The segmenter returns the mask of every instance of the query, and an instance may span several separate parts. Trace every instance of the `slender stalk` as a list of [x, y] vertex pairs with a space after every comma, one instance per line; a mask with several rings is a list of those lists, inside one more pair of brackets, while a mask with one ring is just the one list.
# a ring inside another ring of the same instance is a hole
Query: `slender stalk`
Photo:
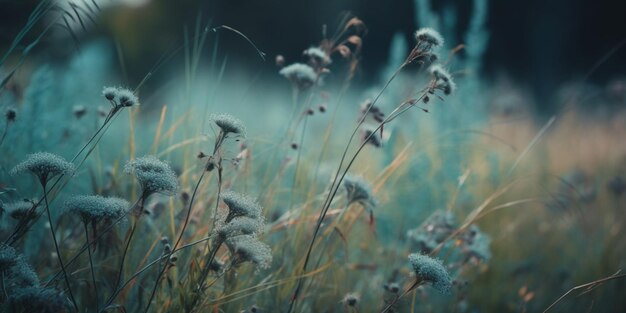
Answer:
[[417, 279], [416, 280], [409, 288], [408, 288], [401, 294], [395, 297], [381, 312], [381, 313], [385, 313], [389, 311], [397, 302], [401, 298], [407, 294], [411, 291], [415, 289], [421, 282], [421, 280]]
[[[125, 261], [130, 244], [136, 229], [138, 218], [138, 216], [133, 222], [127, 239], [120, 263], [118, 271], [117, 280], [116, 278], [115, 288], [117, 289], [122, 280]], [[107, 301], [112, 300], [111, 298], [116, 293], [114, 292], [113, 292], [110, 297]], [[140, 201], [142, 201], [141, 198]]]
[[[93, 258], [91, 250], [91, 245], [88, 245], [87, 248], [89, 258], [92, 281], [93, 282], [96, 301], [96, 310], [99, 311], [99, 296], [96, 279], [95, 276], [95, 272], [93, 262]], [[88, 230], [87, 223], [83, 223], [85, 232], [85, 237], [87, 242], [89, 242]]]
[[55, 246], [57, 257], [62, 269], [64, 278], [68, 291], [71, 300], [74, 307], [77, 312], [79, 311], [77, 304], [72, 291], [68, 275], [64, 264], [62, 258], [61, 254], [56, 237], [54, 226], [49, 208], [49, 205], [47, 196], [46, 183], [42, 182], [46, 212], [48, 217], [52, 238]]
[[4, 269], [2, 270], [0, 270], [0, 287], [2, 288], [2, 292], [4, 296], [4, 300], [5, 302], [8, 298], [8, 296], [5, 283], [5, 276]]
[[[203, 172], [197, 182], [191, 197], [187, 211], [185, 220], [183, 226], [174, 246], [173, 245], [172, 251], [176, 250], [176, 249], [182, 240], [183, 235], [189, 223], [190, 218], [193, 205], [197, 192], [207, 170], [203, 168]], [[159, 273], [156, 280], [151, 292], [145, 311], [143, 311], [147, 313], [150, 307], [159, 285], [160, 280], [164, 274], [168, 266], [164, 266]]]

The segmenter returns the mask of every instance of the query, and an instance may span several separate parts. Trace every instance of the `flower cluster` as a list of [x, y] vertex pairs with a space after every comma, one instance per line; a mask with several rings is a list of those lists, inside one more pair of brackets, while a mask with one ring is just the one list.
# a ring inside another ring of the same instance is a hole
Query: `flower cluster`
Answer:
[[309, 59], [309, 63], [313, 68], [320, 69], [331, 64], [333, 62], [329, 56], [325, 51], [318, 47], [311, 47], [303, 51], [303, 55]]
[[229, 134], [233, 134], [245, 137], [246, 133], [246, 129], [242, 121], [228, 114], [218, 114], [210, 116], [210, 120], [212, 121], [218, 126], [225, 135]]
[[112, 197], [104, 197], [97, 195], [78, 195], [80, 196], [75, 196], [66, 201], [65, 206], [65, 210], [70, 213], [78, 215], [82, 219], [84, 223], [95, 223], [101, 221], [114, 221], [125, 215], [129, 208], [129, 202], [123, 199]]
[[309, 88], [315, 84], [317, 80], [317, 75], [312, 67], [308, 65], [300, 63], [295, 63], [280, 69], [279, 74], [283, 76], [293, 83], [297, 88], [301, 90], [305, 90]]
[[113, 108], [129, 107], [134, 106], [139, 104], [138, 97], [134, 93], [134, 92], [126, 88], [118, 87], [104, 87], [102, 93], [103, 96], [108, 100], [109, 100]]
[[416, 254], [418, 253], [409, 255], [409, 260], [417, 278], [424, 282], [430, 283], [437, 290], [442, 293], [446, 294], [450, 292], [452, 285], [452, 280], [447, 270], [441, 262], [426, 255]]
[[362, 205], [367, 208], [371, 208], [377, 206], [377, 200], [374, 198], [372, 190], [369, 184], [364, 180], [360, 178], [349, 176], [345, 176], [342, 182], [342, 185], [346, 191], [347, 200], [349, 204], [358, 203]]
[[219, 236], [220, 240], [225, 242], [233, 256], [233, 265], [236, 266], [245, 262], [253, 262], [257, 267], [265, 269], [270, 267], [272, 259], [271, 248], [266, 244], [259, 240], [258, 234], [262, 232], [264, 225], [264, 220], [261, 206], [249, 197], [232, 191], [228, 191], [223, 194], [223, 200], [228, 208], [228, 212], [220, 222], [216, 229], [216, 234]]
[[49, 180], [59, 175], [72, 174], [74, 171], [74, 166], [58, 155], [46, 152], [39, 152], [28, 155], [25, 160], [15, 166], [10, 172], [13, 176], [25, 172], [29, 172], [37, 177], [41, 183], [45, 185]]
[[125, 166], [125, 172], [129, 174], [133, 174], [139, 182], [142, 188], [142, 194], [145, 197], [155, 193], [159, 193], [168, 195], [172, 195], [176, 193], [179, 187], [177, 177], [175, 173], [168, 164], [151, 155], [137, 158], [128, 162]]

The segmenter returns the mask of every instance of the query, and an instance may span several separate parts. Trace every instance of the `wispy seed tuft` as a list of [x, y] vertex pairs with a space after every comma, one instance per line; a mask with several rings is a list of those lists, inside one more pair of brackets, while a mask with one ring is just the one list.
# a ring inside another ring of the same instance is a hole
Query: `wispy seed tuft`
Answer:
[[65, 210], [70, 213], [78, 215], [86, 223], [104, 221], [114, 221], [125, 215], [128, 210], [130, 205], [129, 202], [123, 199], [112, 197], [104, 197], [97, 195], [78, 195], [80, 196], [75, 196], [66, 201], [65, 206]]
[[26, 172], [29, 172], [36, 176], [42, 184], [44, 184], [56, 176], [64, 174], [72, 174], [74, 170], [74, 166], [58, 155], [46, 152], [39, 152], [28, 155], [25, 160], [15, 166], [10, 172], [11, 175], [15, 175]]
[[431, 284], [435, 289], [444, 294], [449, 294], [452, 286], [451, 277], [441, 261], [422, 254], [417, 253], [409, 255], [409, 260], [417, 277], [422, 280]]
[[137, 178], [142, 188], [142, 192], [146, 197], [154, 193], [159, 193], [168, 195], [172, 195], [176, 193], [179, 187], [177, 177], [175, 173], [171, 168], [168, 163], [162, 161], [152, 155], [149, 155], [129, 161], [125, 166], [125, 173], [132, 174]]

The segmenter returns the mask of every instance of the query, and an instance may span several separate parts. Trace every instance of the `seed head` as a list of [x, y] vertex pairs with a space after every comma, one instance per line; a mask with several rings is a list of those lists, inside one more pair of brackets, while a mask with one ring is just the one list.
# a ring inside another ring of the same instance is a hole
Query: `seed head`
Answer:
[[435, 289], [444, 294], [448, 294], [452, 286], [452, 281], [448, 272], [441, 261], [422, 254], [417, 253], [409, 255], [409, 260], [416, 276], [420, 279], [431, 284]]
[[84, 223], [103, 221], [114, 221], [125, 215], [130, 206], [127, 200], [113, 197], [104, 197], [97, 195], [82, 195], [78, 196], [75, 196], [66, 201], [65, 206], [65, 210], [70, 213], [80, 216]]
[[238, 119], [228, 114], [215, 114], [217, 115], [212, 115], [210, 119], [226, 134], [230, 134], [230, 133], [238, 135], [245, 137], [246, 133], [246, 129], [242, 122]]
[[4, 244], [0, 244], [0, 269], [4, 269], [8, 268], [16, 263], [18, 255], [14, 248], [8, 245]]
[[262, 207], [253, 199], [249, 197], [242, 194], [237, 193], [233, 191], [227, 191], [222, 194], [222, 199], [228, 207], [229, 211], [224, 223], [228, 223], [236, 217], [248, 217], [254, 219], [260, 219], [262, 212]]
[[341, 301], [344, 305], [351, 307], [355, 307], [358, 303], [360, 301], [360, 297], [358, 294], [354, 293], [347, 293]]
[[300, 63], [295, 63], [280, 69], [279, 74], [285, 77], [294, 84], [300, 89], [303, 90], [307, 89], [315, 84], [317, 77], [314, 69], [308, 65]]
[[29, 201], [18, 201], [5, 205], [7, 211], [10, 217], [16, 220], [21, 221], [28, 221], [36, 217], [37, 213], [33, 209], [34, 204]]
[[263, 229], [264, 223], [262, 217], [258, 219], [242, 216], [231, 219], [231, 221], [218, 227], [217, 230], [217, 234], [223, 239], [235, 236], [244, 235], [253, 235], [259, 233]]
[[251, 262], [255, 264], [257, 268], [266, 269], [270, 267], [272, 260], [271, 248], [267, 245], [261, 242], [256, 236], [248, 235], [242, 235], [229, 238], [226, 243], [235, 258], [233, 262], [234, 265], [239, 265], [246, 262]]
[[309, 58], [310, 63], [314, 66], [316, 67], [320, 67], [328, 65], [332, 62], [330, 58], [326, 53], [326, 52], [318, 47], [311, 47], [305, 50], [304, 49], [303, 55]]
[[363, 179], [351, 176], [345, 176], [342, 182], [342, 184], [346, 191], [347, 195], [347, 199], [349, 204], [355, 203], [359, 203], [369, 208], [377, 206], [377, 202], [373, 195], [372, 189], [369, 184], [365, 181]]
[[104, 87], [102, 92], [102, 96], [104, 96], [107, 100], [112, 101], [116, 98], [118, 92], [118, 88], [114, 87]]
[[17, 112], [15, 109], [11, 108], [10, 108], [6, 111], [5, 115], [7, 122], [13, 122], [15, 121], [17, 116]]
[[168, 164], [151, 155], [147, 155], [128, 162], [125, 166], [125, 172], [129, 174], [134, 174], [142, 187], [144, 195], [148, 196], [154, 193], [159, 193], [169, 195], [175, 194], [179, 187], [177, 177], [175, 173]]
[[71, 174], [74, 170], [74, 166], [58, 155], [46, 152], [39, 152], [28, 155], [25, 160], [15, 166], [11, 171], [11, 175], [16, 175], [25, 172], [29, 172], [36, 176], [43, 185], [51, 179], [59, 175], [66, 174]]
[[431, 28], [421, 28], [415, 32], [415, 37], [418, 43], [423, 42], [429, 45], [434, 48], [442, 46], [444, 44], [444, 40], [442, 36], [435, 30]]

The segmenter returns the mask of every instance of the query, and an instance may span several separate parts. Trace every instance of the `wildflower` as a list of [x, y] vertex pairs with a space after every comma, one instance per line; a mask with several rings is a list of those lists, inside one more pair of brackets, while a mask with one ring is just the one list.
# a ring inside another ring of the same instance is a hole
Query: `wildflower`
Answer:
[[34, 204], [32, 202], [24, 200], [26, 201], [18, 201], [11, 203], [7, 204], [6, 207], [8, 213], [10, 217], [19, 221], [27, 221], [31, 219], [36, 217], [36, 213], [33, 209]]
[[307, 89], [315, 84], [317, 76], [313, 68], [308, 65], [300, 63], [295, 63], [280, 69], [279, 74], [285, 77], [300, 89], [303, 90]]
[[4, 244], [0, 244], [0, 271], [3, 271], [16, 263], [17, 258], [17, 254], [15, 250], [15, 249], [8, 245]]
[[427, 253], [429, 253], [448, 237], [450, 236], [457, 226], [456, 219], [452, 213], [439, 210], [436, 211], [423, 222], [418, 228], [409, 230], [407, 233], [407, 237], [413, 242], [418, 250]]
[[267, 245], [263, 243], [257, 238], [251, 235], [243, 235], [229, 238], [226, 243], [231, 252], [234, 256], [233, 264], [236, 266], [246, 262], [252, 262], [259, 268], [266, 269], [270, 267], [272, 259], [271, 248]]
[[154, 193], [160, 193], [168, 195], [174, 194], [178, 189], [178, 183], [176, 175], [168, 164], [151, 155], [137, 158], [128, 162], [125, 166], [125, 172], [129, 174], [134, 174], [142, 188], [142, 192], [146, 197]]
[[435, 289], [444, 294], [449, 293], [452, 286], [452, 281], [448, 272], [442, 263], [438, 260], [422, 254], [417, 253], [409, 255], [409, 260], [416, 276], [416, 277], [422, 281], [430, 283]]
[[78, 105], [73, 107], [73, 113], [76, 118], [79, 119], [85, 115], [87, 111], [86, 107], [82, 105]]
[[217, 114], [219, 115], [214, 115], [210, 118], [221, 130], [225, 134], [233, 133], [241, 136], [245, 138], [246, 131], [245, 127], [242, 122], [238, 119], [228, 114]]
[[277, 67], [281, 68], [285, 66], [285, 60], [284, 56], [280, 55], [276, 55], [275, 59], [275, 63]]
[[434, 48], [442, 46], [444, 44], [444, 40], [442, 36], [435, 30], [431, 28], [421, 28], [415, 32], [415, 37], [418, 42], [423, 42], [429, 45]]
[[330, 58], [325, 51], [324, 51], [318, 47], [310, 47], [303, 52], [303, 55], [308, 57], [310, 62], [312, 66], [317, 67], [322, 67], [328, 65], [332, 62]]
[[129, 107], [133, 106], [137, 104], [138, 104], [138, 99], [132, 91], [128, 89], [122, 88], [118, 88], [117, 94], [117, 98], [120, 106]]
[[222, 194], [222, 199], [228, 207], [229, 211], [224, 223], [229, 223], [233, 218], [238, 217], [247, 217], [255, 219], [260, 219], [262, 211], [262, 207], [255, 201], [251, 198], [247, 196], [231, 191], [227, 191]]
[[360, 300], [360, 296], [358, 294], [354, 293], [347, 293], [341, 301], [344, 305], [351, 307], [355, 307], [359, 301]]
[[474, 258], [481, 261], [486, 261], [490, 259], [491, 255], [490, 246], [491, 242], [491, 238], [487, 235], [482, 232], [476, 225], [472, 225], [465, 233], [462, 238], [464, 244], [463, 249], [466, 254], [468, 258]]
[[138, 104], [139, 102], [137, 97], [134, 92], [129, 89], [120, 87], [104, 87], [102, 93], [105, 98], [110, 101], [112, 105], [116, 108], [123, 107], [130, 107]]
[[397, 294], [400, 290], [400, 286], [398, 283], [392, 282], [393, 283], [385, 284], [383, 287], [385, 290], [393, 294]]
[[97, 195], [81, 195], [79, 196], [75, 196], [65, 202], [65, 210], [73, 214], [80, 216], [84, 223], [94, 222], [94, 223], [102, 220], [109, 221], [114, 221], [125, 215], [129, 207], [128, 201], [119, 198], [111, 197], [108, 198]]
[[6, 111], [5, 115], [6, 121], [10, 123], [15, 121], [17, 116], [17, 112], [15, 109], [11, 108], [10, 108]]
[[434, 79], [434, 84], [428, 92], [433, 94], [435, 89], [441, 90], [445, 95], [449, 95], [456, 90], [456, 85], [453, 80], [451, 74], [439, 64], [436, 64], [431, 66], [429, 70]]
[[225, 224], [220, 226], [217, 230], [217, 234], [223, 239], [235, 236], [242, 235], [252, 235], [260, 232], [264, 224], [262, 217], [258, 219], [242, 216], [231, 219], [231, 221]]
[[374, 130], [376, 129], [372, 128], [366, 128], [363, 132], [363, 140], [367, 140], [367, 143], [372, 145], [378, 148], [382, 146], [382, 139], [379, 133]]
[[37, 275], [32, 268], [24, 258], [22, 254], [15, 253], [15, 258], [12, 266], [8, 267], [8, 270], [5, 270], [6, 286], [9, 287], [14, 288], [30, 286], [39, 286], [39, 279]]
[[107, 100], [112, 101], [116, 98], [118, 92], [118, 88], [114, 87], [104, 87], [102, 93], [102, 94]]
[[25, 172], [30, 172], [38, 178], [42, 185], [44, 185], [51, 179], [59, 175], [69, 174], [73, 173], [74, 169], [73, 165], [58, 155], [46, 152], [39, 152], [28, 155], [25, 160], [15, 166], [11, 171], [11, 175], [16, 175]]
[[375, 207], [377, 204], [377, 202], [373, 195], [370, 185], [367, 182], [360, 178], [348, 176], [343, 178], [342, 186], [346, 189], [347, 195], [348, 204], [359, 203], [364, 206], [369, 207]]
[[26, 287], [15, 290], [8, 300], [8, 306], [17, 312], [35, 312], [48, 313], [65, 312], [68, 304], [64, 296], [56, 290], [50, 288]]

